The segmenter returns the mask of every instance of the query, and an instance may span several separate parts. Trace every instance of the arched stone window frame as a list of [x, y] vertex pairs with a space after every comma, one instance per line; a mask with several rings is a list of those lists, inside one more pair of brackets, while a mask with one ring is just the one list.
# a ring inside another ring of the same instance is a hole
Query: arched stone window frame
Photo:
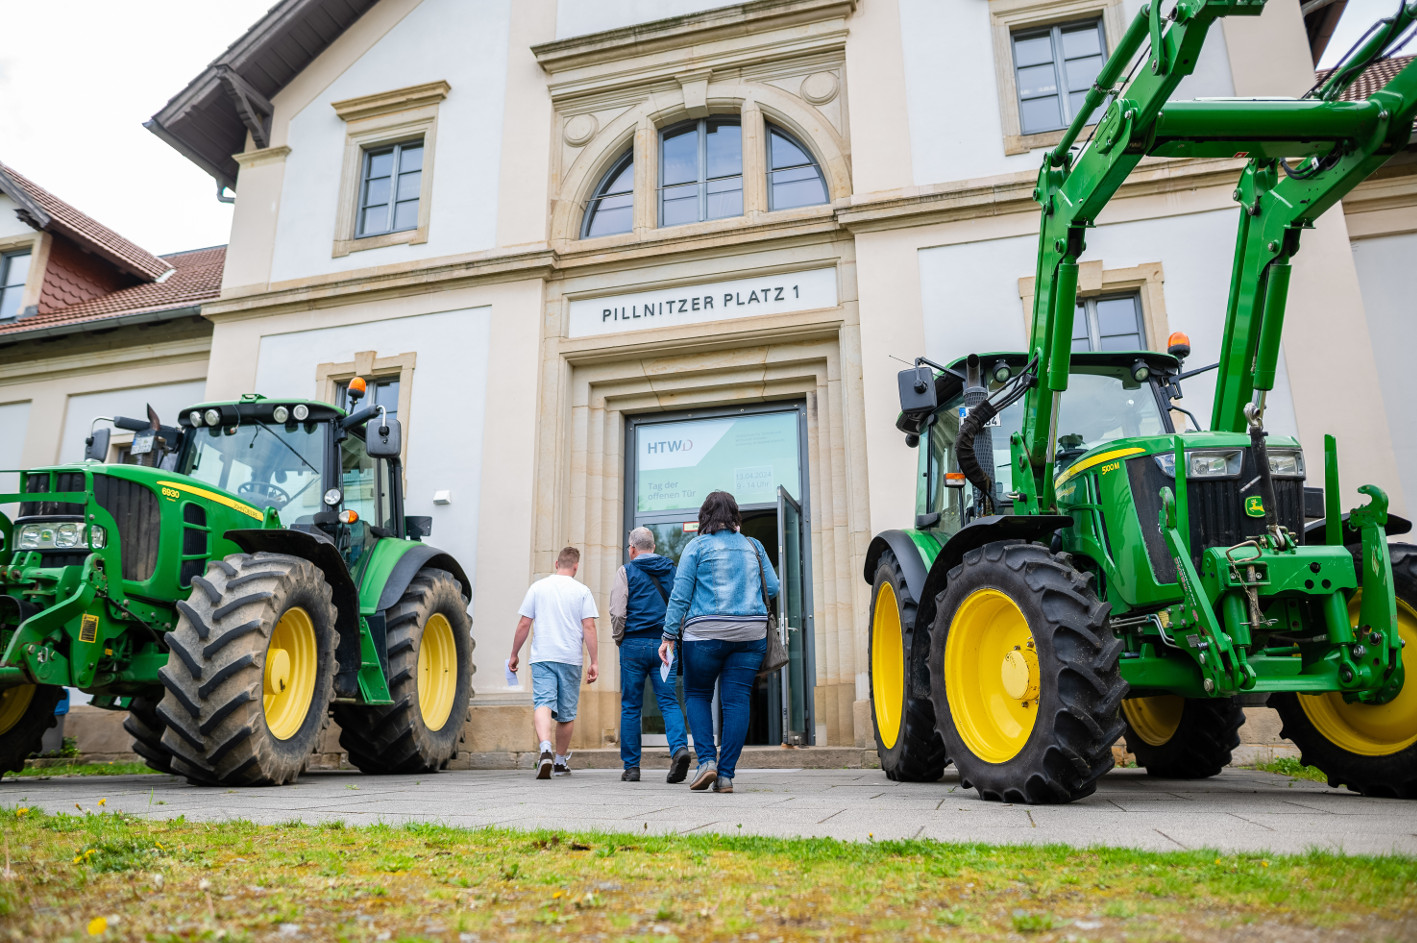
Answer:
[[[563, 175], [552, 211], [552, 239], [563, 242], [576, 241], [610, 246], [669, 237], [678, 238], [772, 222], [831, 215], [834, 203], [850, 195], [849, 149], [844, 138], [820, 112], [796, 96], [772, 86], [741, 83], [710, 83], [700, 106], [690, 107], [678, 96], [669, 104], [653, 96], [606, 123], [584, 146]], [[743, 131], [744, 215], [660, 228], [658, 222], [659, 139], [661, 130], [690, 119], [717, 115], [738, 117]], [[827, 188], [827, 203], [777, 211], [769, 210], [767, 175], [768, 144], [766, 122], [776, 125], [805, 147], [816, 162]], [[632, 232], [581, 239], [585, 211], [602, 179], [624, 158], [627, 147], [634, 149], [634, 224]]]

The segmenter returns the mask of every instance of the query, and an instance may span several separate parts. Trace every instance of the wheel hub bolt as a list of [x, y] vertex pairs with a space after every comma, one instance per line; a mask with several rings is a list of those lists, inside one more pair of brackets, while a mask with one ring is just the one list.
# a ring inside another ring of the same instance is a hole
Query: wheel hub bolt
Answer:
[[1355, 644], [1352, 649], [1354, 657], [1361, 658], [1366, 654], [1366, 649], [1364, 645], [1360, 644]]
[[1375, 646], [1382, 644], [1383, 636], [1378, 631], [1372, 631], [1369, 636], [1369, 643]]

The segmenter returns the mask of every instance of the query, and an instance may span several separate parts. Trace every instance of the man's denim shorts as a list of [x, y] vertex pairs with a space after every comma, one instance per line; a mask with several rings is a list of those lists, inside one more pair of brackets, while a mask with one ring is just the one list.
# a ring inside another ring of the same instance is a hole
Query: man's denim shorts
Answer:
[[558, 662], [543, 661], [531, 663], [534, 708], [551, 707], [554, 718], [560, 723], [569, 723], [576, 718], [577, 713], [582, 666]]

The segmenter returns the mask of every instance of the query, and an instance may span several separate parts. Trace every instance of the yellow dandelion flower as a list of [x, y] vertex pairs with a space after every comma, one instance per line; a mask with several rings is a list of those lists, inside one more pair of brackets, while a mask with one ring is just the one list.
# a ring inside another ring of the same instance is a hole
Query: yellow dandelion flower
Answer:
[[102, 806], [106, 805], [107, 799], [105, 798], [101, 798], [98, 802], [98, 806]]
[[1269, 867], [1269, 863], [1268, 860], [1261, 860], [1261, 863], [1260, 861], [1262, 867]]
[[72, 864], [79, 864], [83, 859], [83, 855], [81, 854], [75, 856], [72, 860]]
[[563, 891], [559, 890], [553, 893], [553, 899], [558, 899], [563, 896]]
[[93, 919], [88, 923], [87, 931], [90, 936], [97, 936], [101, 935], [106, 931], [108, 922], [105, 917], [100, 916]]
[[23, 817], [29, 813], [30, 809], [27, 807], [19, 807], [16, 811], [17, 817]]

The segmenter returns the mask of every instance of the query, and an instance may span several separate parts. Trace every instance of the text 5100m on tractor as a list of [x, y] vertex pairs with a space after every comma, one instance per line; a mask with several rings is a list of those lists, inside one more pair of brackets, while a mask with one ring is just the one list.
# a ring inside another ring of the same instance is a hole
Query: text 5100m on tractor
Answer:
[[[97, 706], [130, 711], [125, 726], [148, 765], [200, 784], [265, 785], [291, 782], [305, 766], [327, 717], [332, 712], [351, 762], [365, 772], [421, 772], [444, 767], [457, 751], [471, 693], [470, 583], [456, 560], [419, 540], [429, 532], [430, 519], [404, 516], [399, 422], [374, 405], [347, 413], [325, 403], [248, 397], [192, 407], [176, 427], [119, 418], [114, 424], [137, 431], [131, 451], [147, 464], [101, 464], [110, 434], [102, 428], [89, 440], [90, 461], [20, 472], [20, 493], [0, 495], [0, 505], [19, 505], [16, 518], [0, 517], [0, 773], [20, 770], [50, 724], [64, 685], [91, 693]], [[355, 408], [365, 389], [358, 378], [348, 391]]]
[[[1291, 267], [1303, 230], [1411, 140], [1417, 104], [1417, 65], [1410, 65], [1365, 101], [1340, 101], [1340, 94], [1417, 21], [1417, 3], [1380, 22], [1323, 84], [1303, 99], [1168, 101], [1219, 16], [1260, 14], [1266, 0], [1179, 0], [1166, 16], [1155, 0], [1129, 26], [1057, 147], [1045, 157], [1035, 196], [1043, 208], [1030, 341], [1026, 352], [970, 355], [946, 367], [922, 359], [900, 375], [900, 428], [920, 451], [915, 527], [882, 533], [871, 542], [864, 575], [871, 584], [870, 672], [876, 740], [883, 767], [896, 780], [935, 780], [952, 761], [966, 786], [993, 800], [1064, 803], [1093, 793], [1120, 735], [1151, 775], [1184, 778], [1213, 776], [1231, 759], [1245, 696], [1267, 696], [1307, 763], [1362, 794], [1417, 798], [1417, 684], [1405, 679], [1405, 645], [1417, 640], [1417, 548], [1387, 541], [1410, 526], [1388, 513], [1385, 493], [1365, 484], [1366, 505], [1341, 515], [1335, 442], [1326, 438], [1322, 491], [1305, 489], [1306, 460], [1296, 440], [1265, 433], [1265, 401], [1274, 384]], [[1170, 352], [1072, 353], [1078, 270], [1087, 230], [1135, 164], [1145, 157], [1250, 157], [1234, 194], [1242, 209], [1210, 430], [1172, 425], [1189, 344], [1174, 334]], [[1093, 110], [1106, 107], [1085, 145], [1073, 147]], [[1322, 520], [1305, 526], [1307, 497]]]

